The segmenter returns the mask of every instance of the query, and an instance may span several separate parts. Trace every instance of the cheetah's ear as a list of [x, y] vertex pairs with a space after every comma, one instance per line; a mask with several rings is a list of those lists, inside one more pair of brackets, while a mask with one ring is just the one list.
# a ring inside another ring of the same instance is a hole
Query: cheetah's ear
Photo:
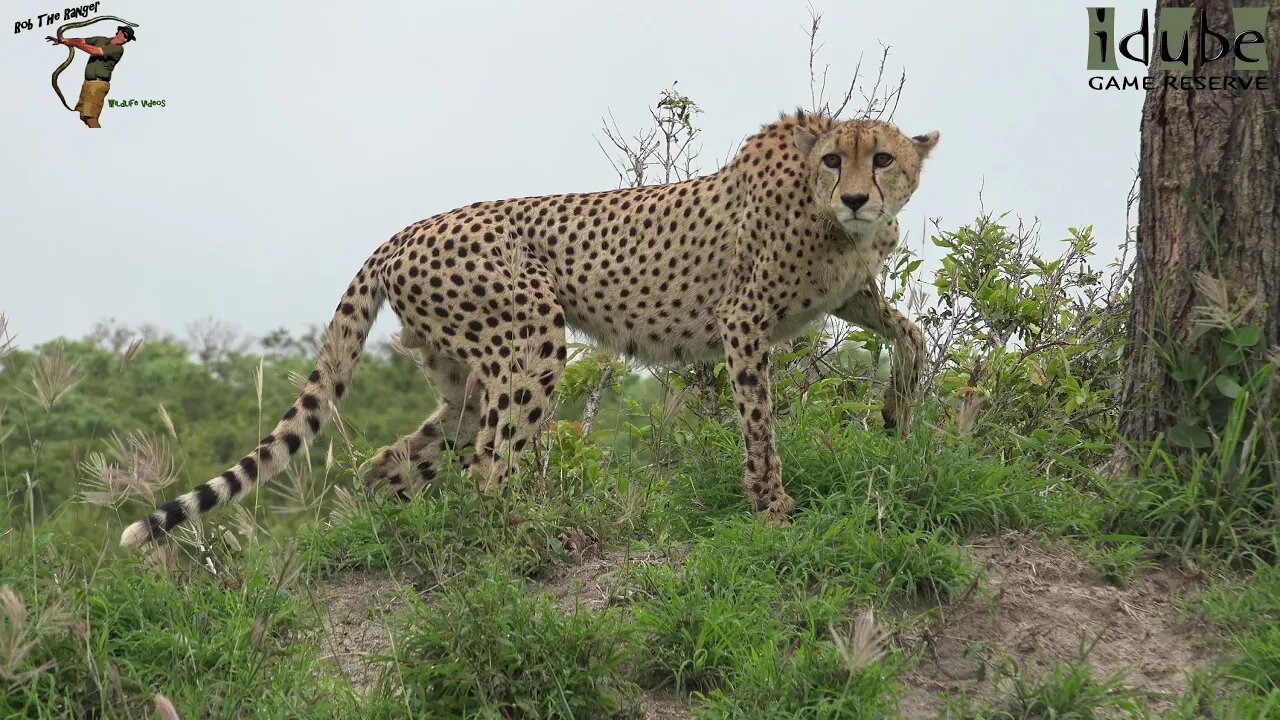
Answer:
[[817, 134], [802, 126], [797, 126], [793, 128], [793, 141], [800, 152], [802, 157], [807, 157], [812, 149], [817, 139]]
[[912, 138], [918, 154], [921, 159], [925, 158], [936, 145], [940, 137], [940, 133], [936, 130], [925, 134], [915, 136]]

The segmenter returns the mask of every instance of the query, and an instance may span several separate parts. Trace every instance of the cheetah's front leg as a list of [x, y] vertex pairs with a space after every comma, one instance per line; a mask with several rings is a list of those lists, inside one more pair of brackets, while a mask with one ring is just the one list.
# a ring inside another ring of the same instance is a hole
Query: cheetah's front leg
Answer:
[[767, 523], [786, 522], [794, 501], [784, 490], [781, 479], [781, 468], [773, 432], [769, 350], [766, 333], [761, 332], [762, 328], [752, 328], [750, 314], [734, 312], [720, 319], [720, 323], [729, 373], [732, 380], [735, 402], [739, 413], [745, 448], [743, 488], [755, 511], [762, 514]]
[[914, 322], [889, 304], [872, 281], [867, 287], [856, 293], [830, 314], [874, 332], [892, 343], [892, 366], [889, 386], [885, 394], [883, 409], [884, 426], [888, 431], [897, 428], [904, 437], [910, 434], [911, 411], [917, 399], [918, 387], [924, 360], [924, 342], [922, 333]]

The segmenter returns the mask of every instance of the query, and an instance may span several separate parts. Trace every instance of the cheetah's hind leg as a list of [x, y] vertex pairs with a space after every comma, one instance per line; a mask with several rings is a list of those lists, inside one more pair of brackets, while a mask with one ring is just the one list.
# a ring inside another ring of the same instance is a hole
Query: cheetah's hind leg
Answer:
[[365, 478], [366, 493], [372, 493], [384, 488], [387, 494], [403, 499], [432, 481], [438, 468], [440, 454], [446, 447], [460, 452], [472, 446], [480, 424], [480, 393], [478, 388], [467, 394], [467, 366], [441, 352], [439, 347], [428, 341], [419, 333], [406, 331], [401, 337], [401, 344], [418, 356], [419, 364], [438, 392], [438, 403], [434, 411], [418, 428], [377, 453], [371, 461], [371, 468]]
[[537, 437], [552, 409], [553, 392], [566, 363], [566, 334], [563, 310], [552, 289], [554, 285], [545, 269], [536, 263], [526, 261], [511, 275], [515, 293], [511, 313], [503, 313], [503, 322], [485, 334], [478, 346], [495, 347], [491, 339], [499, 341], [496, 349], [475, 360], [472, 365], [485, 389], [480, 431], [476, 438], [476, 461], [470, 470], [480, 490], [491, 494], [499, 489], [522, 454]]

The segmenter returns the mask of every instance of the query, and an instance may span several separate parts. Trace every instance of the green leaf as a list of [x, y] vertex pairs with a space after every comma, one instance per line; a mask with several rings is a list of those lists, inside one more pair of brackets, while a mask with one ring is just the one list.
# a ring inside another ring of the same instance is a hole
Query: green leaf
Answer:
[[1171, 443], [1178, 446], [1188, 448], [1206, 448], [1212, 446], [1212, 438], [1200, 427], [1185, 423], [1181, 423], [1170, 429], [1168, 436]]
[[1094, 535], [1091, 540], [1098, 542], [1131, 543], [1142, 543], [1148, 539], [1139, 535], [1117, 534]]
[[1226, 397], [1232, 399], [1236, 398], [1242, 389], [1238, 382], [1229, 376], [1225, 375], [1217, 375], [1215, 378], [1215, 384], [1219, 392]]
[[1180, 366], [1173, 374], [1174, 379], [1180, 381], [1198, 381], [1204, 378], [1207, 367], [1203, 359], [1196, 355], [1188, 354], [1182, 358]]
[[1206, 324], [1197, 324], [1188, 338], [1188, 342], [1193, 343], [1210, 331], [1214, 329], [1214, 326]]
[[1255, 325], [1246, 326], [1232, 329], [1226, 336], [1226, 340], [1230, 343], [1238, 347], [1252, 347], [1258, 344], [1261, 339], [1261, 329]]
[[1041, 379], [1041, 375], [1035, 371], [1035, 367], [1030, 364], [1026, 364], [1024, 367], [1025, 374], [1028, 381], [1037, 386], [1045, 386], [1045, 381]]
[[861, 402], [852, 401], [843, 403], [836, 406], [836, 410], [844, 412], [857, 412], [870, 411], [876, 409], [877, 405]]
[[841, 533], [847, 525], [848, 517], [841, 517], [836, 521], [822, 534], [822, 542], [828, 542]]

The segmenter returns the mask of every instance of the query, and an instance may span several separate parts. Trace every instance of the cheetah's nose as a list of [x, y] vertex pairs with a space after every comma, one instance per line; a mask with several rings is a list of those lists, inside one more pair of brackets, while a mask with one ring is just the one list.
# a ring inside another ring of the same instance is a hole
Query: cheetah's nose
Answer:
[[853, 194], [846, 193], [841, 195], [841, 200], [851, 211], [856, 212], [868, 201], [869, 197], [866, 193]]

